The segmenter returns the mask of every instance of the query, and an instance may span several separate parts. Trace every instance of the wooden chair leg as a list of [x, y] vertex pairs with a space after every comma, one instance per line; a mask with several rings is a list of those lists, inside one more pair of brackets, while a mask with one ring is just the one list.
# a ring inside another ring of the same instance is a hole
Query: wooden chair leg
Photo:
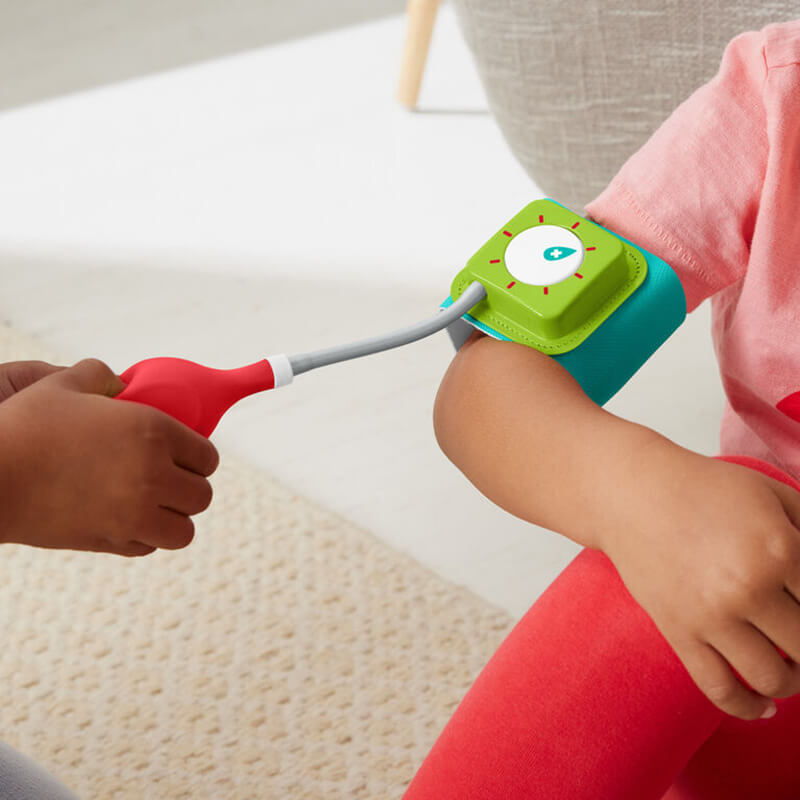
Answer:
[[397, 93], [397, 98], [401, 104], [409, 108], [416, 107], [419, 91], [427, 57], [439, 0], [408, 0], [407, 11], [407, 29], [399, 83]]

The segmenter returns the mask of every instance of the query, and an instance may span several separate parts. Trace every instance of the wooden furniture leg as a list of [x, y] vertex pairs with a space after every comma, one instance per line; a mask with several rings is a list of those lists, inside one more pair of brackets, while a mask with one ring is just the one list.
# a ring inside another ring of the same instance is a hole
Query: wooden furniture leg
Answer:
[[416, 106], [428, 52], [439, 0], [408, 0], [407, 11], [407, 29], [399, 83], [396, 97], [402, 105], [412, 109]]

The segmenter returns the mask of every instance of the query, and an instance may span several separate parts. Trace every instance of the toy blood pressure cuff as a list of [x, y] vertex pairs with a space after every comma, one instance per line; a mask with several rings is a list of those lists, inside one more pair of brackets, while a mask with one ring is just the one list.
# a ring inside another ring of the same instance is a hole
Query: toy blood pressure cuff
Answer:
[[442, 306], [449, 306], [474, 281], [482, 283], [487, 296], [448, 329], [455, 344], [460, 346], [470, 329], [463, 321], [493, 337], [533, 347], [553, 357], [573, 375], [590, 398], [601, 405], [611, 398], [686, 318], [686, 300], [679, 278], [667, 263], [635, 244], [547, 198], [530, 203], [480, 248], [453, 280], [450, 295]]

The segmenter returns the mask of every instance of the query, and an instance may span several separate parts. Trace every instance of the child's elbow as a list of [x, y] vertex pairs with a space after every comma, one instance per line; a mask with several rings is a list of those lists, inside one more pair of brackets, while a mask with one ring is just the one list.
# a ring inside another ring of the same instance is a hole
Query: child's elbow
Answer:
[[440, 448], [449, 458], [450, 454], [451, 430], [452, 426], [453, 400], [451, 382], [446, 375], [439, 387], [434, 404], [433, 415], [433, 423], [436, 440]]
[[479, 378], [483, 356], [482, 346], [474, 346], [482, 339], [487, 338], [481, 334], [476, 333], [465, 343], [456, 355], [442, 380], [434, 403], [433, 416], [434, 432], [440, 448], [451, 461], [458, 463], [459, 446], [470, 429], [475, 415], [476, 387], [480, 385]]

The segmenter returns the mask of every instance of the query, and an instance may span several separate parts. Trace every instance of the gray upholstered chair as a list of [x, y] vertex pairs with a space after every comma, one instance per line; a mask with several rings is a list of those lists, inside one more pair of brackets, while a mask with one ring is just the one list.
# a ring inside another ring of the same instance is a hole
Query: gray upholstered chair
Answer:
[[629, 155], [638, 148], [681, 101], [716, 73], [725, 44], [741, 32], [800, 17], [800, 0], [587, 0], [576, 4], [546, 0], [453, 0], [465, 37], [474, 56], [494, 114], [514, 154], [543, 192], [578, 211], [606, 185]]

